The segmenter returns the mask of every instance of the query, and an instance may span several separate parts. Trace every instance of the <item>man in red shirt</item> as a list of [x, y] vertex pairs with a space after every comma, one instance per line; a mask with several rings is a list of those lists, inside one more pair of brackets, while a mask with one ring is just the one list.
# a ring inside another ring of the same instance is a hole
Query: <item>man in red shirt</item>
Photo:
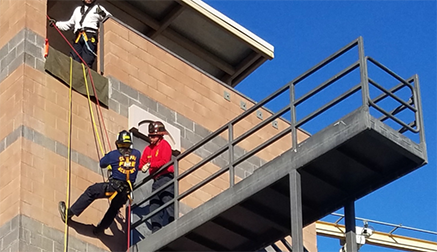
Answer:
[[[171, 161], [172, 151], [171, 147], [167, 141], [162, 137], [167, 134], [168, 134], [162, 122], [157, 121], [155, 122], [151, 122], [148, 127], [148, 131], [150, 140], [150, 145], [145, 147], [140, 162], [140, 167], [144, 173], [149, 169], [149, 173], [154, 175], [154, 181], [152, 185], [152, 193], [170, 181], [174, 178], [174, 169], [173, 165], [169, 166], [168, 168], [157, 174], [155, 174], [161, 167]], [[152, 229], [152, 233], [153, 233], [174, 220], [174, 206], [172, 203], [164, 210], [151, 217]], [[150, 203], [150, 212], [152, 212], [174, 198], [174, 184], [172, 184], [151, 198]], [[167, 211], [168, 219], [164, 220], [164, 211]]]

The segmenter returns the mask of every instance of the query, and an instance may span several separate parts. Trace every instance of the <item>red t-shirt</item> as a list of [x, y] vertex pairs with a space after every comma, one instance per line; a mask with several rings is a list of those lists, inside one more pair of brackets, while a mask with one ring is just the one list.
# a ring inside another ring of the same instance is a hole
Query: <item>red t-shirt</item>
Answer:
[[[165, 164], [171, 161], [172, 152], [171, 147], [168, 142], [164, 138], [156, 145], [152, 145], [146, 146], [142, 154], [140, 161], [140, 168], [142, 168], [145, 164], [150, 162], [149, 174], [152, 174]], [[174, 168], [172, 164], [165, 170], [158, 175], [162, 175], [168, 173], [174, 173]]]

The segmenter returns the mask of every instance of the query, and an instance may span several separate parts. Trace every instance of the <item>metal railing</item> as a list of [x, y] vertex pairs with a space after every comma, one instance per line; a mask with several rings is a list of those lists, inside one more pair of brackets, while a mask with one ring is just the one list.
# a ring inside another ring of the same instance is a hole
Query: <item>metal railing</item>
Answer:
[[[132, 206], [132, 210], [147, 202], [154, 196], [173, 183], [175, 190], [174, 199], [148, 214], [132, 224], [132, 229], [134, 229], [170, 205], [174, 203], [175, 219], [179, 218], [179, 202], [200, 188], [225, 173], [229, 172], [229, 187], [233, 187], [235, 183], [235, 167], [284, 137], [291, 134], [291, 150], [295, 150], [298, 146], [298, 132], [307, 122], [311, 121], [361, 90], [361, 105], [356, 109], [364, 109], [368, 111], [371, 106], [383, 115], [379, 120], [384, 121], [390, 119], [401, 126], [400, 134], [407, 131], [420, 135], [420, 144], [424, 143], [424, 136], [420, 102], [419, 84], [417, 74], [406, 81], [381, 64], [369, 57], [364, 56], [363, 39], [360, 37], [355, 40], [282, 87], [267, 97], [224, 125], [178, 156], [173, 158], [171, 162], [160, 168], [155, 174], [167, 169], [170, 165], [174, 165], [174, 178], [162, 187]], [[358, 68], [360, 72], [360, 80], [346, 91], [298, 120], [296, 114], [300, 105], [309, 99], [322, 92], [327, 88]], [[298, 98], [295, 97], [295, 90], [298, 84], [314, 73], [353, 49], [358, 49], [358, 59], [347, 67]], [[245, 140], [276, 119], [284, 120], [284, 114], [290, 114], [289, 125], [275, 135], [239, 157], [235, 159], [235, 146]], [[277, 109], [270, 116], [237, 137], [234, 137], [235, 125], [266, 105], [286, 92], [289, 92], [289, 100], [284, 107]], [[206, 178], [182, 193], [179, 192], [179, 185], [180, 181], [226, 152], [229, 154], [228, 164], [211, 174]], [[227, 134], [226, 144], [204, 158], [199, 162], [183, 172], [179, 174], [179, 162], [215, 138]], [[399, 85], [389, 88], [385, 87], [368, 77], [367, 62], [370, 62], [399, 81]], [[399, 103], [399, 107], [388, 111], [378, 104], [389, 98]], [[406, 110], [414, 114], [414, 122], [405, 122], [396, 116], [399, 112]], [[397, 96], [396, 92], [406, 86], [411, 92], [411, 97], [407, 102]], [[374, 86], [383, 93], [375, 98], [370, 97], [369, 84]], [[134, 186], [134, 191], [153, 179], [154, 174], [148, 176]]]
[[[437, 237], [437, 232], [428, 230], [411, 227], [402, 225], [403, 224], [395, 224], [384, 222], [369, 219], [357, 217], [354, 219], [362, 221], [365, 223], [369, 223], [378, 224], [383, 226], [390, 227], [391, 229], [388, 233], [389, 235], [393, 235], [393, 234], [396, 230], [401, 229], [423, 233], [427, 234], [436, 235]], [[332, 216], [335, 216], [340, 217], [333, 224], [337, 224], [344, 219], [344, 215], [343, 214], [335, 213], [331, 213]]]

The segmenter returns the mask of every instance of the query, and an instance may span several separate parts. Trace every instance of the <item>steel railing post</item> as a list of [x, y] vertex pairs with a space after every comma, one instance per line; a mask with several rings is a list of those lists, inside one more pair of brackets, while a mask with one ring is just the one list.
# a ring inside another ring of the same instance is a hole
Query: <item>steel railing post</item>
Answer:
[[233, 138], [233, 125], [234, 124], [230, 123], [228, 125], [228, 139], [229, 161], [229, 169], [230, 183], [230, 187], [233, 187], [234, 185], [234, 162], [234, 157]]
[[179, 163], [177, 159], [173, 156], [172, 155], [172, 159], [174, 168], [174, 195], [173, 199], [174, 203], [174, 218], [177, 219], [178, 219], [179, 215], [179, 192], [178, 183], [179, 185], [178, 178], [178, 169], [179, 171], [178, 163]]
[[362, 105], [366, 110], [367, 112], [369, 109], [369, 101], [368, 103], [369, 91], [368, 76], [367, 67], [367, 63], [365, 55], [363, 42], [363, 38], [360, 36], [358, 39], [358, 50], [360, 66], [360, 76], [362, 91]]
[[297, 128], [295, 127], [296, 125], [296, 115], [295, 96], [295, 86], [294, 82], [290, 82], [289, 86], [290, 98], [290, 116], [291, 116], [290, 120], [291, 124], [292, 140], [292, 150], [295, 151], [297, 147], [298, 142], [297, 139]]

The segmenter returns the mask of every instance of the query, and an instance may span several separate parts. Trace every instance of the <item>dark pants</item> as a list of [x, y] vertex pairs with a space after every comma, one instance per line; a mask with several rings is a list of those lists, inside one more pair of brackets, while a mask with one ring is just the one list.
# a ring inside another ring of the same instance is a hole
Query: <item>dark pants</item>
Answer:
[[[159, 230], [163, 226], [171, 222], [174, 220], [174, 204], [169, 204], [171, 205], [151, 217], [152, 232]], [[150, 201], [150, 212], [154, 211], [166, 203], [174, 198], [174, 184], [172, 184], [152, 197]], [[161, 176], [156, 179], [152, 185], [152, 193], [158, 189], [168, 182], [173, 179], [173, 174], [168, 173]], [[164, 210], [167, 214], [168, 218], [164, 220]]]
[[[73, 47], [89, 67], [92, 67], [96, 57], [95, 54], [97, 50], [97, 40], [96, 35], [91, 33], [87, 33], [88, 41], [84, 40], [83, 36], [82, 35], [77, 43], [73, 43]], [[78, 56], [74, 51], [71, 51], [70, 55], [71, 55], [73, 59], [81, 63], [83, 63], [82, 62]]]
[[[74, 215], [78, 216], [96, 199], [105, 198], [109, 198], [110, 196], [106, 195], [106, 192], [115, 192], [115, 189], [107, 182], [102, 183], [97, 183], [88, 187], [85, 192], [81, 195], [71, 207], [70, 210]], [[112, 200], [109, 208], [101, 221], [99, 225], [102, 229], [108, 228], [112, 223], [119, 210], [124, 204], [127, 200], [127, 192], [117, 193], [117, 194]]]

